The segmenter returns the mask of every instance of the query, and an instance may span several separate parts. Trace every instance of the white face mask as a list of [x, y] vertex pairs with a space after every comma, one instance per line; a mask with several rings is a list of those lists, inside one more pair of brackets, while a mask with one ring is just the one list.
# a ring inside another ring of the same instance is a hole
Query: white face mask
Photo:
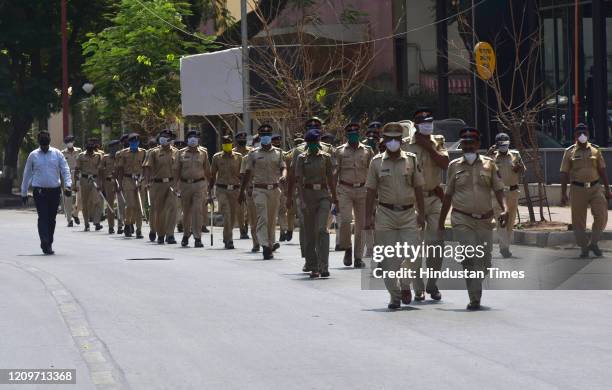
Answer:
[[578, 138], [578, 140], [579, 142], [584, 144], [585, 143], [588, 141], [588, 137], [584, 134], [581, 134]]
[[198, 145], [199, 143], [199, 139], [195, 137], [189, 137], [187, 141], [188, 146], [193, 147]]
[[424, 135], [431, 135], [433, 132], [434, 128], [433, 123], [429, 122], [425, 122], [418, 125], [419, 132]]
[[164, 146], [168, 144], [168, 138], [166, 137], [159, 137], [159, 144], [162, 146]]
[[499, 151], [504, 153], [508, 152], [509, 148], [509, 146], [507, 145], [500, 145], [498, 148]]
[[400, 141], [393, 139], [391, 140], [386, 142], [386, 148], [391, 152], [395, 152], [399, 150], [401, 144]]
[[74, 143], [72, 142], [68, 142], [67, 144], [66, 142], [66, 147], [70, 149], [72, 149], [74, 145]]
[[468, 164], [472, 165], [476, 159], [477, 158], [477, 154], [473, 152], [467, 152], [469, 153], [464, 153], [464, 157]]

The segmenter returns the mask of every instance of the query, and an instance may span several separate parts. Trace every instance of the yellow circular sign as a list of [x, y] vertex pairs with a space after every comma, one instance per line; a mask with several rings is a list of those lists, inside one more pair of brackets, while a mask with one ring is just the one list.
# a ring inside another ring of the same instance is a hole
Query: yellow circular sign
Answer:
[[496, 59], [495, 52], [491, 45], [487, 42], [480, 42], [476, 44], [474, 50], [474, 54], [476, 65], [476, 70], [480, 78], [484, 80], [488, 80], [492, 77], [496, 67]]

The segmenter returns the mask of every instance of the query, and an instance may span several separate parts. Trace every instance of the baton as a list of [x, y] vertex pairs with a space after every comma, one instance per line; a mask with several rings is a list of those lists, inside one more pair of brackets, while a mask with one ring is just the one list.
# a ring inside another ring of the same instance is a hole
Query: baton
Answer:
[[114, 211], [106, 199], [103, 193], [100, 189], [97, 184], [93, 178], [89, 178], [89, 179], [101, 197], [105, 205], [111, 213], [111, 214], [115, 215]]
[[117, 186], [118, 193], [121, 197], [124, 204], [125, 206], [126, 202], [126, 199], [124, 195], [122, 190], [120, 190], [120, 188], [118, 180], [116, 178], [114, 179]]
[[214, 200], [213, 200], [211, 208], [212, 208], [212, 210], [210, 214], [210, 242], [211, 248], [213, 245], [213, 227], [214, 209]]
[[146, 214], [144, 209], [142, 200], [140, 192], [140, 180], [136, 178], [135, 180], [134, 178], [136, 185], [136, 189], [138, 201], [141, 213], [144, 219], [144, 220], [148, 222], [148, 218]]

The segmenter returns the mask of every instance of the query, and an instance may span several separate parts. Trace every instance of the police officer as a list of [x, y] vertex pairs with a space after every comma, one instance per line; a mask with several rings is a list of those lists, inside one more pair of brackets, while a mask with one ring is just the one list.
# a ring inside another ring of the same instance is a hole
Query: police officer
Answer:
[[[182, 203], [178, 192], [177, 193], [176, 202], [177, 206], [176, 207], [177, 210], [176, 229], [179, 233], [183, 233], [183, 228], [182, 224], [183, 218], [182, 207]], [[187, 146], [186, 141], [174, 139], [173, 145], [179, 152]], [[177, 187], [174, 187], [175, 191], [179, 191]]]
[[157, 236], [157, 243], [161, 245], [165, 242], [169, 244], [177, 244], [174, 236], [174, 232], [176, 220], [176, 195], [172, 187], [175, 181], [174, 177], [177, 167], [177, 162], [178, 150], [171, 145], [172, 134], [170, 130], [166, 129], [159, 132], [159, 146], [150, 150], [144, 163], [145, 181], [149, 190], [151, 201], [150, 221], [151, 229]]
[[[425, 182], [423, 189], [425, 207], [424, 211], [425, 227], [425, 243], [430, 244], [437, 244], [437, 231], [443, 195], [443, 190], [441, 186], [443, 170], [447, 168], [449, 163], [448, 153], [444, 147], [444, 137], [440, 135], [434, 135], [434, 118], [419, 112], [412, 120], [416, 127], [416, 133], [411, 137], [406, 139], [401, 149], [415, 154], [423, 175]], [[415, 301], [421, 301], [425, 299], [425, 290], [435, 300], [441, 300], [441, 295], [436, 284], [437, 280], [433, 278], [428, 279], [426, 288], [422, 278], [418, 277], [414, 279]], [[427, 259], [427, 268], [439, 271], [443, 260], [439, 253], [432, 253]], [[416, 261], [417, 267], [421, 268], [421, 258]]]
[[204, 204], [203, 198], [206, 190], [205, 186], [205, 182], [210, 176], [210, 164], [207, 150], [199, 145], [200, 132], [195, 130], [190, 130], [187, 135], [187, 147], [179, 151], [177, 170], [175, 177], [176, 183], [174, 188], [180, 188], [183, 216], [183, 227], [184, 231], [181, 246], [186, 247], [189, 243], [189, 238], [193, 233], [194, 239], [194, 247], [199, 248], [203, 247], [201, 237], [203, 221], [203, 213], [202, 208]]
[[[574, 130], [575, 144], [566, 149], [561, 164], [561, 202], [563, 206], [568, 203], [567, 186], [571, 182], [569, 201], [571, 209], [572, 223], [577, 245], [581, 248], [580, 258], [587, 258], [590, 250], [597, 256], [602, 256], [602, 252], [598, 246], [598, 242], [607, 223], [608, 216], [606, 199], [610, 199], [612, 195], [610, 191], [605, 162], [601, 152], [597, 146], [588, 142], [589, 132], [585, 124], [578, 124]], [[593, 219], [591, 238], [589, 243], [586, 234], [586, 213], [590, 205]]]
[[307, 144], [307, 151], [299, 155], [297, 161], [295, 169], [295, 176], [300, 204], [303, 209], [305, 236], [305, 247], [307, 267], [311, 270], [310, 278], [329, 277], [328, 261], [329, 257], [329, 232], [327, 228], [327, 220], [331, 204], [337, 202], [332, 159], [330, 155], [322, 151], [320, 145], [320, 132], [316, 129], [311, 129], [305, 135], [305, 140]]
[[216, 196], [218, 200], [219, 209], [223, 217], [223, 240], [225, 249], [234, 249], [233, 238], [232, 234], [233, 228], [240, 215], [240, 211], [238, 199], [240, 186], [240, 170], [243, 156], [240, 153], [233, 151], [232, 135], [227, 135], [222, 138], [222, 147], [223, 151], [217, 153], [213, 156], [211, 166], [211, 177], [208, 191], [209, 195], [208, 201], [212, 204], [212, 200], [213, 189], [216, 184]]
[[[126, 203], [125, 196], [121, 190], [120, 185], [123, 179], [115, 176], [115, 182], [117, 194], [117, 206], [118, 214], [117, 216], [120, 220], [118, 226], [117, 234], [124, 234], [124, 229], [126, 213]], [[129, 134], [123, 133], [119, 139], [120, 144], [119, 149], [115, 155], [115, 164], [119, 161], [121, 155], [124, 151], [129, 152], [129, 144], [128, 140]], [[115, 165], [115, 175], [117, 166]]]
[[243, 175], [239, 198], [240, 203], [245, 201], [246, 197], [245, 193], [247, 185], [252, 177], [253, 187], [253, 197], [256, 209], [257, 219], [257, 226], [256, 230], [259, 243], [263, 246], [263, 259], [269, 259], [273, 258], [272, 252], [281, 246], [275, 242], [275, 231], [280, 195], [279, 182], [286, 180], [286, 168], [282, 151], [272, 146], [272, 127], [264, 123], [259, 129], [261, 146], [252, 151], [247, 155], [246, 162], [243, 167]]
[[[292, 240], [293, 232], [295, 228], [296, 212], [295, 206], [296, 204], [296, 191], [294, 190], [289, 194], [289, 184], [288, 182], [284, 189], [285, 201], [285, 206], [287, 217], [287, 230], [285, 235], [284, 240], [288, 242]], [[290, 174], [289, 169], [291, 165], [293, 159], [293, 155], [297, 147], [303, 143], [304, 141], [302, 133], [295, 133], [293, 141], [293, 147], [288, 151], [284, 153], [284, 158], [288, 171], [288, 178]], [[292, 197], [292, 202], [287, 202], [287, 197]], [[291, 206], [290, 208], [286, 208], [289, 203]], [[283, 237], [281, 237], [280, 241], [283, 241]]]
[[[379, 154], [374, 157], [369, 167], [366, 185], [367, 190], [366, 199], [366, 227], [374, 226], [374, 242], [376, 246], [395, 246], [397, 242], [415, 244], [417, 240], [418, 229], [423, 226], [424, 204], [422, 187], [425, 183], [415, 154], [407, 152], [401, 150], [402, 134], [402, 125], [396, 122], [389, 122], [383, 128], [382, 133], [386, 147], [385, 153]], [[412, 298], [409, 278], [391, 278], [383, 274], [385, 285], [390, 295], [389, 309], [394, 310], [400, 308], [400, 303], [409, 304]], [[397, 253], [392, 256], [385, 256], [381, 265], [383, 271], [397, 271], [401, 268], [413, 269], [415, 263], [410, 262], [408, 267], [403, 266], [405, 259]], [[378, 204], [374, 222], [373, 218], [376, 195], [378, 195]]]
[[[288, 228], [288, 210], [286, 207], [287, 181], [280, 183], [281, 195], [279, 201], [278, 214], [277, 219], [280, 230], [279, 237], [279, 241], [282, 242], [286, 241], [286, 237]], [[280, 134], [272, 134], [272, 145], [282, 151], [282, 138]], [[283, 150], [283, 157], [286, 165], [286, 154]]]
[[[500, 208], [501, 225], [505, 226], [507, 215], [504, 202], [504, 185], [495, 163], [491, 158], [477, 154], [480, 144], [480, 132], [474, 127], [464, 127], [459, 134], [463, 156], [452, 161], [449, 165], [447, 175], [447, 186], [438, 223], [439, 234], [442, 238], [446, 217], [452, 205], [451, 223], [454, 240], [463, 245], [481, 246], [481, 250], [468, 254], [462, 263], [464, 270], [471, 271], [480, 271], [486, 274], [491, 266], [492, 232], [493, 224], [492, 191]], [[465, 279], [470, 301], [467, 306], [468, 310], [480, 310], [483, 278], [469, 278]]]
[[78, 179], [80, 184], [82, 201], [83, 201], [83, 214], [85, 227], [83, 231], [89, 231], [90, 227], [89, 220], [93, 220], [96, 231], [102, 229], [100, 222], [100, 215], [97, 211], [97, 199], [99, 195], [94, 184], [94, 180], [98, 188], [102, 188], [101, 183], [98, 177], [99, 172], [102, 166], [102, 156], [95, 151], [95, 140], [91, 138], [87, 140], [85, 152], [80, 153], [77, 159], [75, 170], [75, 175]]
[[[512, 254], [509, 249], [512, 238], [512, 233], [518, 210], [519, 186], [520, 176], [527, 170], [518, 151], [509, 149], [510, 143], [510, 137], [505, 133], [498, 133], [495, 138], [496, 142], [488, 151], [488, 156], [492, 158], [495, 162], [504, 184], [504, 193], [508, 218], [505, 227], [501, 227], [499, 221], [497, 223], [497, 232], [499, 240], [500, 252], [504, 258], [510, 258]], [[495, 201], [493, 206], [497, 218], [499, 215], [499, 209]]]
[[[78, 215], [81, 206], [80, 195], [78, 191], [77, 185], [73, 185], [73, 192], [75, 193], [70, 196], [64, 195], [64, 203], [63, 205], [67, 219], [68, 227], [73, 227], [73, 220], [77, 225], [81, 224]], [[72, 178], [77, 179], [74, 175], [74, 171], [76, 167], [76, 162], [77, 158], [82, 151], [80, 148], [74, 146], [75, 137], [73, 135], [69, 135], [63, 139], [66, 147], [61, 152], [64, 156], [68, 164]]]
[[[108, 153], [103, 156], [101, 166], [100, 180], [103, 181], [103, 186], [106, 199], [110, 207], [114, 207], [116, 196], [118, 189], [114, 179], [116, 160], [116, 154], [121, 144], [119, 140], [111, 140], [108, 144]], [[115, 211], [112, 211], [107, 208], [106, 209], [108, 224], [108, 234], [115, 234], [114, 225], [115, 227]], [[118, 229], [122, 229], [123, 225], [122, 219], [117, 217]]]
[[[130, 133], [127, 139], [129, 147], [123, 150], [118, 154], [116, 162], [116, 178], [119, 184], [119, 190], [125, 198], [126, 205], [124, 227], [124, 231], [125, 237], [131, 237], [135, 233], [137, 239], [142, 239], [142, 226], [143, 214], [142, 212], [144, 205], [140, 190], [143, 179], [143, 169], [142, 165], [144, 161], [146, 152], [145, 149], [139, 147], [140, 143], [138, 133]], [[136, 230], [133, 229], [136, 224]]]
[[[259, 251], [259, 244], [257, 240], [257, 235], [253, 233], [256, 229], [256, 215], [255, 206], [252, 197], [252, 190], [247, 192], [246, 202], [239, 204], [238, 220], [240, 231], [240, 239], [249, 239], [248, 230], [249, 224], [251, 227], [253, 246], [253, 252]], [[237, 133], [235, 137], [235, 146], [233, 151], [242, 155], [242, 164], [246, 163], [246, 157], [253, 147], [247, 146], [247, 133], [243, 131]]]
[[[371, 148], [359, 142], [360, 128], [359, 123], [353, 122], [344, 127], [347, 142], [336, 149], [336, 158], [338, 166], [338, 193], [340, 222], [339, 234], [340, 238], [339, 245], [345, 252], [343, 263], [346, 267], [352, 265], [352, 253], [354, 247], [354, 268], [360, 268], [364, 266], [362, 259], [364, 247], [362, 237], [365, 221], [365, 211], [366, 191], [365, 184], [369, 165], [374, 154]], [[355, 246], [351, 245], [351, 226], [354, 214]]]

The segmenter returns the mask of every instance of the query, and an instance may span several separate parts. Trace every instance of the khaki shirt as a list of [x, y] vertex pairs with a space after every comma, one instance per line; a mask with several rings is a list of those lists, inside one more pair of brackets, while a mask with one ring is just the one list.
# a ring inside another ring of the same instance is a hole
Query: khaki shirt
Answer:
[[112, 178], [115, 172], [116, 158], [110, 154], [105, 154], [102, 159], [101, 168], [102, 175], [106, 178]]
[[495, 151], [492, 157], [496, 164], [505, 186], [514, 186], [519, 184], [520, 176], [520, 172], [514, 172], [514, 166], [522, 166], [524, 171], [526, 169], [519, 152], [516, 150], [509, 150], [508, 153], [503, 154], [498, 151]]
[[581, 148], [575, 144], [566, 149], [562, 161], [560, 171], [569, 174], [570, 178], [570, 181], [575, 181], [583, 183], [597, 181], [600, 177], [598, 170], [607, 166], [599, 149], [588, 142], [585, 149]]
[[253, 148], [250, 147], [245, 145], [246, 146], [235, 146], [233, 149], [234, 152], [240, 153], [243, 157], [247, 155]]
[[73, 173], [75, 168], [76, 168], [76, 161], [79, 155], [82, 151], [83, 150], [77, 147], [74, 147], [72, 151], [68, 150], [68, 148], [64, 149], [61, 151], [65, 158], [70, 169], [71, 173]]
[[230, 154], [222, 151], [215, 154], [212, 159], [211, 168], [211, 173], [212, 177], [216, 177], [216, 183], [224, 185], [232, 185], [236, 186], [240, 185], [240, 171], [243, 158], [242, 154], [234, 151]]
[[464, 157], [454, 159], [449, 165], [447, 176], [446, 194], [452, 196], [452, 206], [464, 212], [475, 214], [485, 214], [491, 210], [493, 196], [492, 192], [499, 191], [504, 189], [504, 185], [495, 163], [491, 158], [480, 155], [471, 166], [465, 161]]
[[76, 161], [76, 165], [75, 169], [79, 171], [79, 175], [92, 175], [97, 176], [101, 167], [102, 156], [98, 153], [95, 152], [90, 155], [85, 152], [81, 152]]
[[187, 147], [178, 151], [177, 177], [180, 179], [191, 180], [196, 180], [204, 178], [207, 179], [210, 174], [210, 163], [208, 157], [208, 153], [206, 148], [199, 146], [197, 148]]
[[118, 171], [118, 169], [123, 168], [123, 174], [132, 176], [133, 175], [142, 175], [142, 165], [144, 161], [146, 153], [145, 149], [140, 148], [135, 152], [131, 152], [129, 148], [126, 148], [117, 153], [116, 158], [115, 167]]
[[355, 149], [347, 143], [340, 146], [336, 149], [336, 156], [338, 167], [338, 176], [339, 180], [352, 184], [360, 184], [366, 182], [367, 176], [368, 168], [373, 157], [372, 149], [361, 143], [359, 143]]
[[401, 151], [398, 158], [391, 158], [387, 152], [377, 155], [373, 158], [369, 167], [366, 187], [377, 192], [379, 202], [405, 206], [414, 204], [416, 200], [414, 190], [415, 187], [422, 187], [425, 182], [422, 173], [419, 168], [416, 155], [412, 153]]
[[[414, 135], [411, 138], [404, 140], [407, 141], [402, 144], [402, 150], [413, 153], [417, 156], [417, 161], [421, 168], [425, 183], [423, 191], [429, 192], [441, 184], [443, 169], [436, 164], [428, 151], [421, 146], [417, 144]], [[444, 137], [441, 135], [430, 135], [430, 139], [434, 144], [437, 152], [448, 157], [448, 153], [444, 146]]]
[[172, 178], [177, 168], [177, 161], [178, 149], [172, 146], [167, 149], [159, 146], [149, 150], [142, 166], [150, 168], [150, 174], [152, 179], [157, 179]]
[[252, 180], [254, 184], [277, 184], [282, 174], [282, 170], [286, 167], [283, 157], [283, 151], [274, 147], [267, 151], [260, 147], [253, 150], [247, 155], [245, 164], [241, 173], [246, 173], [246, 171], [252, 171]]
[[[306, 151], [307, 145], [306, 141], [296, 147], [287, 152], [286, 158], [292, 162], [287, 166], [289, 172], [294, 173], [295, 171], [295, 166], [297, 162], [297, 158]], [[335, 168], [337, 164], [336, 155], [336, 149], [331, 145], [320, 141], [321, 150], [329, 154], [332, 162], [332, 166]]]
[[295, 176], [298, 178], [302, 178], [302, 184], [320, 184], [327, 185], [327, 176], [333, 174], [333, 169], [331, 157], [328, 153], [318, 150], [315, 154], [307, 153], [301, 153], [298, 158], [295, 168]]

